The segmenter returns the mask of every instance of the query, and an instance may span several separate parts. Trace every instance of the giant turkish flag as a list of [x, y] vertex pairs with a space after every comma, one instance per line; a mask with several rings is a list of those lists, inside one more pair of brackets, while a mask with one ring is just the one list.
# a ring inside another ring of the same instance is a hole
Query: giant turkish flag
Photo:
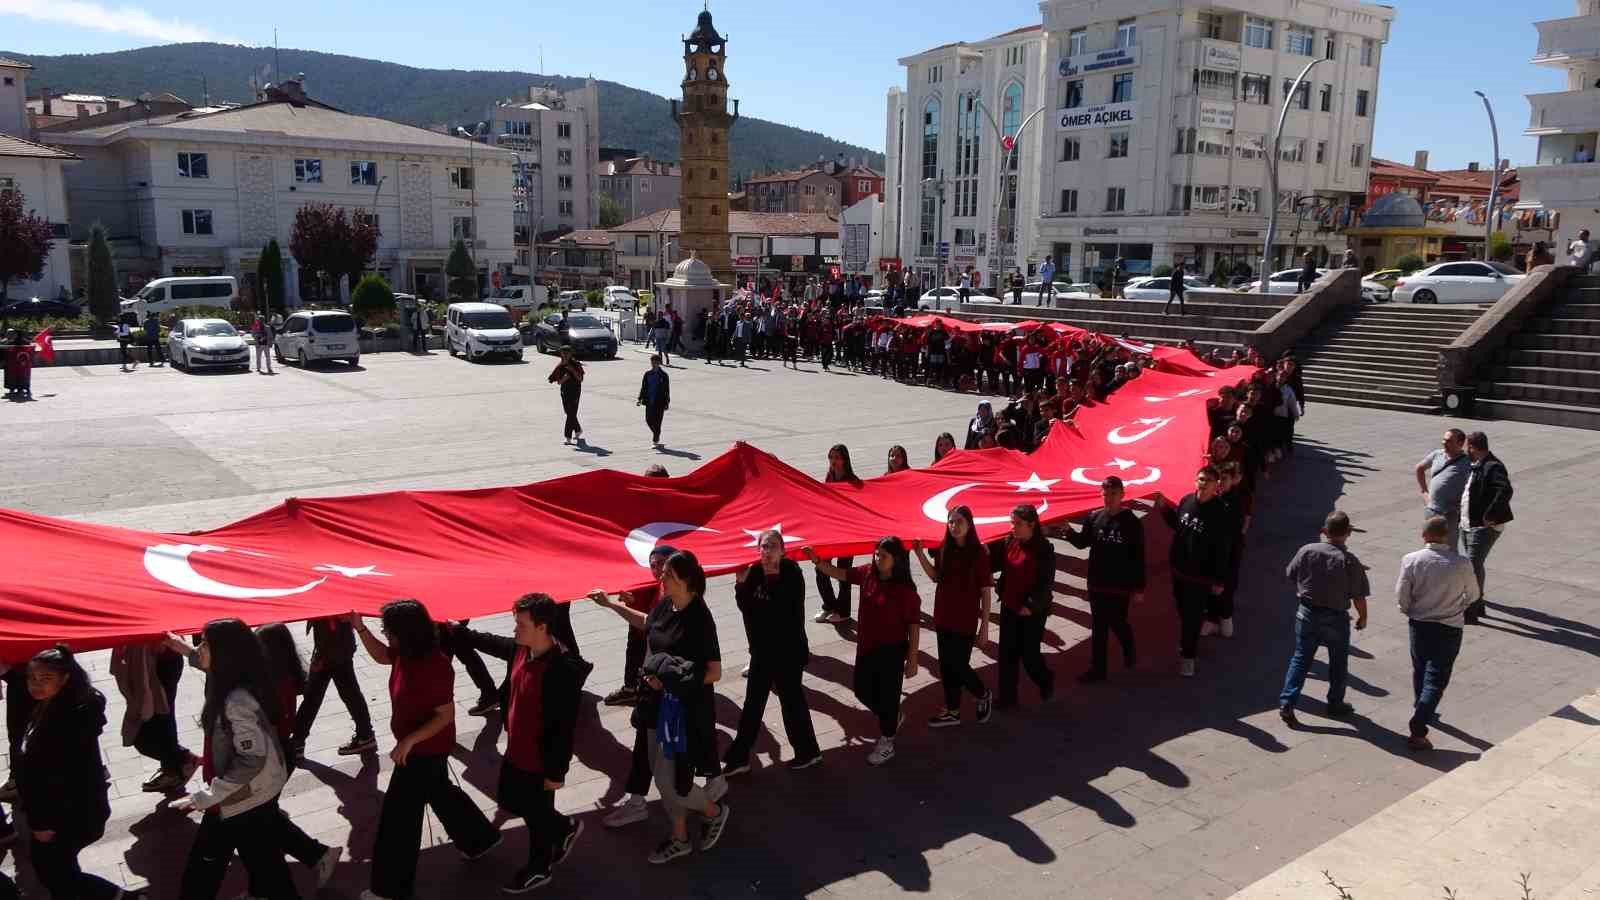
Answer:
[[192, 633], [213, 617], [236, 616], [253, 625], [376, 609], [388, 599], [411, 596], [424, 600], [436, 618], [465, 618], [506, 610], [520, 594], [538, 590], [568, 601], [599, 587], [612, 592], [649, 583], [648, 554], [658, 542], [693, 551], [711, 575], [754, 561], [760, 532], [777, 527], [795, 556], [805, 544], [828, 556], [862, 553], [884, 535], [938, 540], [950, 507], [969, 505], [985, 540], [1007, 531], [1009, 511], [1018, 503], [1033, 503], [1046, 521], [1059, 521], [1099, 507], [1099, 480], [1117, 473], [1133, 498], [1161, 491], [1176, 498], [1189, 490], [1208, 435], [1205, 401], [1217, 388], [1254, 373], [1252, 369], [1215, 370], [1186, 354], [1172, 362], [1196, 375], [1150, 370], [1101, 405], [1080, 409], [1072, 426], [1059, 425], [1033, 454], [1006, 450], [956, 451], [933, 467], [866, 480], [859, 485], [826, 484], [743, 442], [684, 477], [661, 479], [602, 469], [523, 486], [464, 491], [397, 492], [324, 499], [291, 499], [260, 514], [211, 531], [184, 535], [151, 533], [0, 509], [0, 543], [5, 555], [0, 593], [0, 660], [15, 662], [61, 639], [84, 651], [175, 631]]

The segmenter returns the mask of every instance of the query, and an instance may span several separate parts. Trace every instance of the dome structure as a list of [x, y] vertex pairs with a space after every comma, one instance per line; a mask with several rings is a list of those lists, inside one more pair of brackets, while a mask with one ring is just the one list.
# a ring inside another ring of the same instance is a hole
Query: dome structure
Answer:
[[703, 261], [693, 254], [688, 258], [683, 260], [675, 267], [671, 278], [663, 283], [676, 288], [699, 289], [718, 289], [724, 287], [716, 279], [710, 267]]
[[1426, 218], [1420, 205], [1416, 199], [1407, 194], [1395, 192], [1379, 197], [1362, 216], [1360, 224], [1362, 228], [1422, 228], [1426, 226]]

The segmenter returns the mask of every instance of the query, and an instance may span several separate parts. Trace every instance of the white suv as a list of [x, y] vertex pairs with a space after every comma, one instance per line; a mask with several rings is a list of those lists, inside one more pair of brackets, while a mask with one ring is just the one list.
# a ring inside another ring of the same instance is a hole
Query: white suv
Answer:
[[523, 336], [508, 310], [497, 304], [477, 302], [451, 304], [447, 309], [445, 343], [447, 351], [453, 356], [459, 353], [471, 361], [491, 356], [507, 356], [521, 361], [523, 353]]
[[345, 312], [334, 310], [303, 310], [290, 315], [276, 333], [274, 344], [275, 355], [279, 362], [295, 361], [303, 368], [313, 362], [323, 360], [341, 360], [352, 366], [359, 365], [360, 349], [358, 325], [354, 317]]

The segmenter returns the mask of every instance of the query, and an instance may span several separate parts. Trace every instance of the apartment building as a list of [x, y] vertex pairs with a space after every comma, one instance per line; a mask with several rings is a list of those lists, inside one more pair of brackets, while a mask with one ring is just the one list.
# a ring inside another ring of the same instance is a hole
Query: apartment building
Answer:
[[622, 222], [677, 206], [680, 198], [682, 172], [675, 164], [651, 159], [648, 155], [601, 161], [596, 168], [599, 194], [617, 205]]
[[[1600, 166], [1594, 164], [1600, 144], [1600, 0], [1577, 0], [1573, 17], [1534, 22], [1540, 38], [1531, 62], [1565, 71], [1567, 90], [1527, 95], [1531, 110], [1525, 134], [1538, 138], [1537, 162], [1517, 169], [1522, 191], [1516, 210], [1529, 212], [1523, 222], [1538, 214], [1529, 225], [1563, 239], [1572, 239], [1581, 228], [1600, 233]], [[1548, 230], [1556, 223], [1550, 213], [1560, 213], [1559, 230]]]
[[591, 77], [579, 91], [564, 92], [550, 86], [530, 86], [527, 100], [507, 100], [487, 107], [478, 140], [514, 154], [519, 174], [515, 188], [514, 224], [518, 250], [514, 274], [525, 281], [527, 274], [527, 237], [530, 226], [539, 236], [550, 237], [554, 232], [593, 229], [598, 223], [599, 108], [597, 83]]

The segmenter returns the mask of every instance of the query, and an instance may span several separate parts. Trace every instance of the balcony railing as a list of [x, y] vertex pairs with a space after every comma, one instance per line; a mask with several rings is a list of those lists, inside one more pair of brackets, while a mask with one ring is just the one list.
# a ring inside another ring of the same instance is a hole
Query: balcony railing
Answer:
[[1539, 42], [1532, 61], [1536, 63], [1561, 63], [1567, 60], [1587, 60], [1600, 59], [1600, 19], [1588, 16], [1571, 17], [1534, 23], [1539, 32]]
[[1600, 128], [1600, 90], [1579, 90], [1527, 95], [1530, 105], [1530, 123], [1526, 133], [1533, 134], [1552, 134], [1595, 131]]

